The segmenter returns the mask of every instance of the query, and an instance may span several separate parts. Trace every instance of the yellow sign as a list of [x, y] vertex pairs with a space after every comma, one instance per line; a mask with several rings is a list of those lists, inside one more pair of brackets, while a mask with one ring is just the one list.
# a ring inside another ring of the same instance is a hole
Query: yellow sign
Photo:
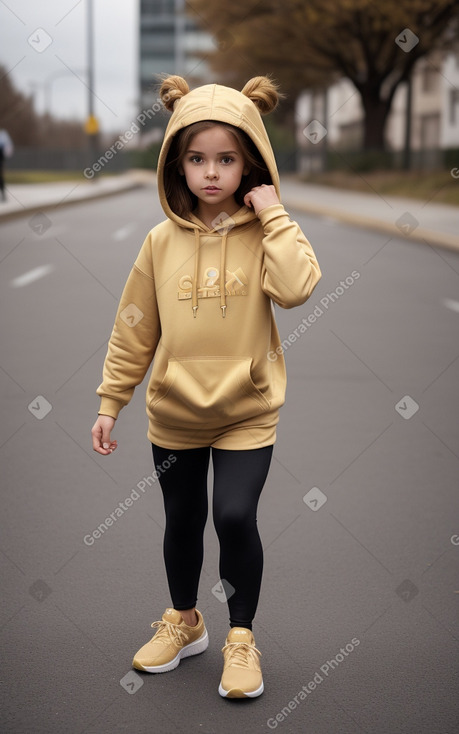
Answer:
[[99, 124], [97, 119], [95, 116], [91, 115], [92, 116], [89, 116], [85, 123], [84, 129], [85, 129], [86, 134], [90, 135], [94, 135], [98, 133], [99, 131]]

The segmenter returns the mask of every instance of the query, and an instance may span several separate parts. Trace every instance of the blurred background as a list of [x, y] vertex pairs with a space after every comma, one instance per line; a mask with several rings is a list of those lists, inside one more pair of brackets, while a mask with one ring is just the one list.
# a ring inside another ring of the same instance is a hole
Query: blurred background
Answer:
[[[232, 734], [236, 731], [268, 732], [281, 723], [280, 734], [458, 734], [457, 658], [458, 643], [459, 309], [459, 0], [135, 0], [0, 0], [0, 170], [5, 169], [5, 200], [0, 196], [0, 330], [2, 335], [0, 448], [2, 515], [0, 550], [0, 654], [6, 662], [0, 684], [0, 731], [12, 734]], [[164, 220], [154, 169], [168, 116], [158, 101], [158, 74], [185, 75], [191, 87], [215, 81], [240, 89], [251, 76], [271, 74], [285, 95], [277, 110], [265, 119], [281, 173], [282, 202], [311, 242], [324, 276], [302, 309], [275, 309], [288, 371], [287, 398], [258, 518], [267, 562], [255, 631], [267, 688], [263, 696], [236, 708], [217, 694], [228, 619], [219, 589], [219, 544], [209, 517], [199, 605], [212, 641], [206, 654], [183, 662], [171, 677], [134, 674], [130, 661], [169, 602], [162, 554], [164, 511], [158, 483], [112, 526], [108, 520], [153, 468], [145, 415], [146, 376], [116, 427], [117, 451], [108, 458], [93, 452], [90, 431], [100, 405], [96, 394], [122, 289], [148, 231]], [[362, 642], [295, 711], [289, 707], [297, 693], [355, 638]]]
[[0, 57], [0, 142], [6, 162], [6, 184], [83, 178], [83, 170], [101, 158], [101, 164], [85, 178], [112, 174], [132, 168], [154, 168], [167, 117], [158, 104], [158, 73], [175, 73], [185, 76], [192, 87], [215, 81], [240, 88], [249, 77], [267, 73], [279, 82], [286, 98], [267, 123], [281, 172], [297, 173], [303, 180], [356, 189], [372, 187], [381, 193], [426, 197], [435, 196], [437, 202], [459, 204], [458, 188], [450, 171], [459, 162], [459, 3], [454, 0], [388, 0], [382, 4], [367, 0], [266, 0], [262, 3], [233, 0], [210, 3], [204, 0], [126, 0], [117, 8], [107, 0], [49, 0], [44, 4], [20, 0], [0, 3], [1, 50]]

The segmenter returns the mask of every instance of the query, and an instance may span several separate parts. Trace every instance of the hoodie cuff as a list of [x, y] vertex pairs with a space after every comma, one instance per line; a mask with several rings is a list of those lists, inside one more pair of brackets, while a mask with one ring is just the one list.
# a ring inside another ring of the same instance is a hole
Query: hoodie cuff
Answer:
[[273, 204], [261, 210], [258, 214], [259, 219], [263, 227], [273, 220], [281, 216], [289, 216], [282, 204]]
[[117, 400], [107, 397], [101, 397], [100, 408], [98, 412], [99, 415], [107, 415], [116, 419], [124, 404]]

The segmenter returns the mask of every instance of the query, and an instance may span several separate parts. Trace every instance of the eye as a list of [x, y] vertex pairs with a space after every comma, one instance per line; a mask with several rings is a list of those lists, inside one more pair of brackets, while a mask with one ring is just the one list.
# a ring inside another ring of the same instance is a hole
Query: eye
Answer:
[[222, 158], [221, 161], [224, 165], [226, 165], [230, 163], [234, 160], [231, 156], [226, 156]]
[[200, 163], [202, 160], [201, 156], [197, 155], [192, 155], [191, 157], [190, 155], [189, 161], [195, 163]]

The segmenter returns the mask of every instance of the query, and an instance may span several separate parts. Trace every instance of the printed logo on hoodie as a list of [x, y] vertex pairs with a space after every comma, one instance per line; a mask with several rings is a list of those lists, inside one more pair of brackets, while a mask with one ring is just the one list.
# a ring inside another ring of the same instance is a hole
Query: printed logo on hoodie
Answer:
[[[220, 289], [221, 286], [219, 269], [211, 266], [205, 269], [202, 280], [202, 284], [198, 286], [197, 292], [198, 298], [219, 297], [221, 292]], [[240, 266], [234, 273], [226, 269], [225, 291], [226, 295], [243, 295], [247, 295], [248, 280]], [[193, 278], [187, 274], [180, 278], [178, 284], [178, 299], [192, 299]]]

